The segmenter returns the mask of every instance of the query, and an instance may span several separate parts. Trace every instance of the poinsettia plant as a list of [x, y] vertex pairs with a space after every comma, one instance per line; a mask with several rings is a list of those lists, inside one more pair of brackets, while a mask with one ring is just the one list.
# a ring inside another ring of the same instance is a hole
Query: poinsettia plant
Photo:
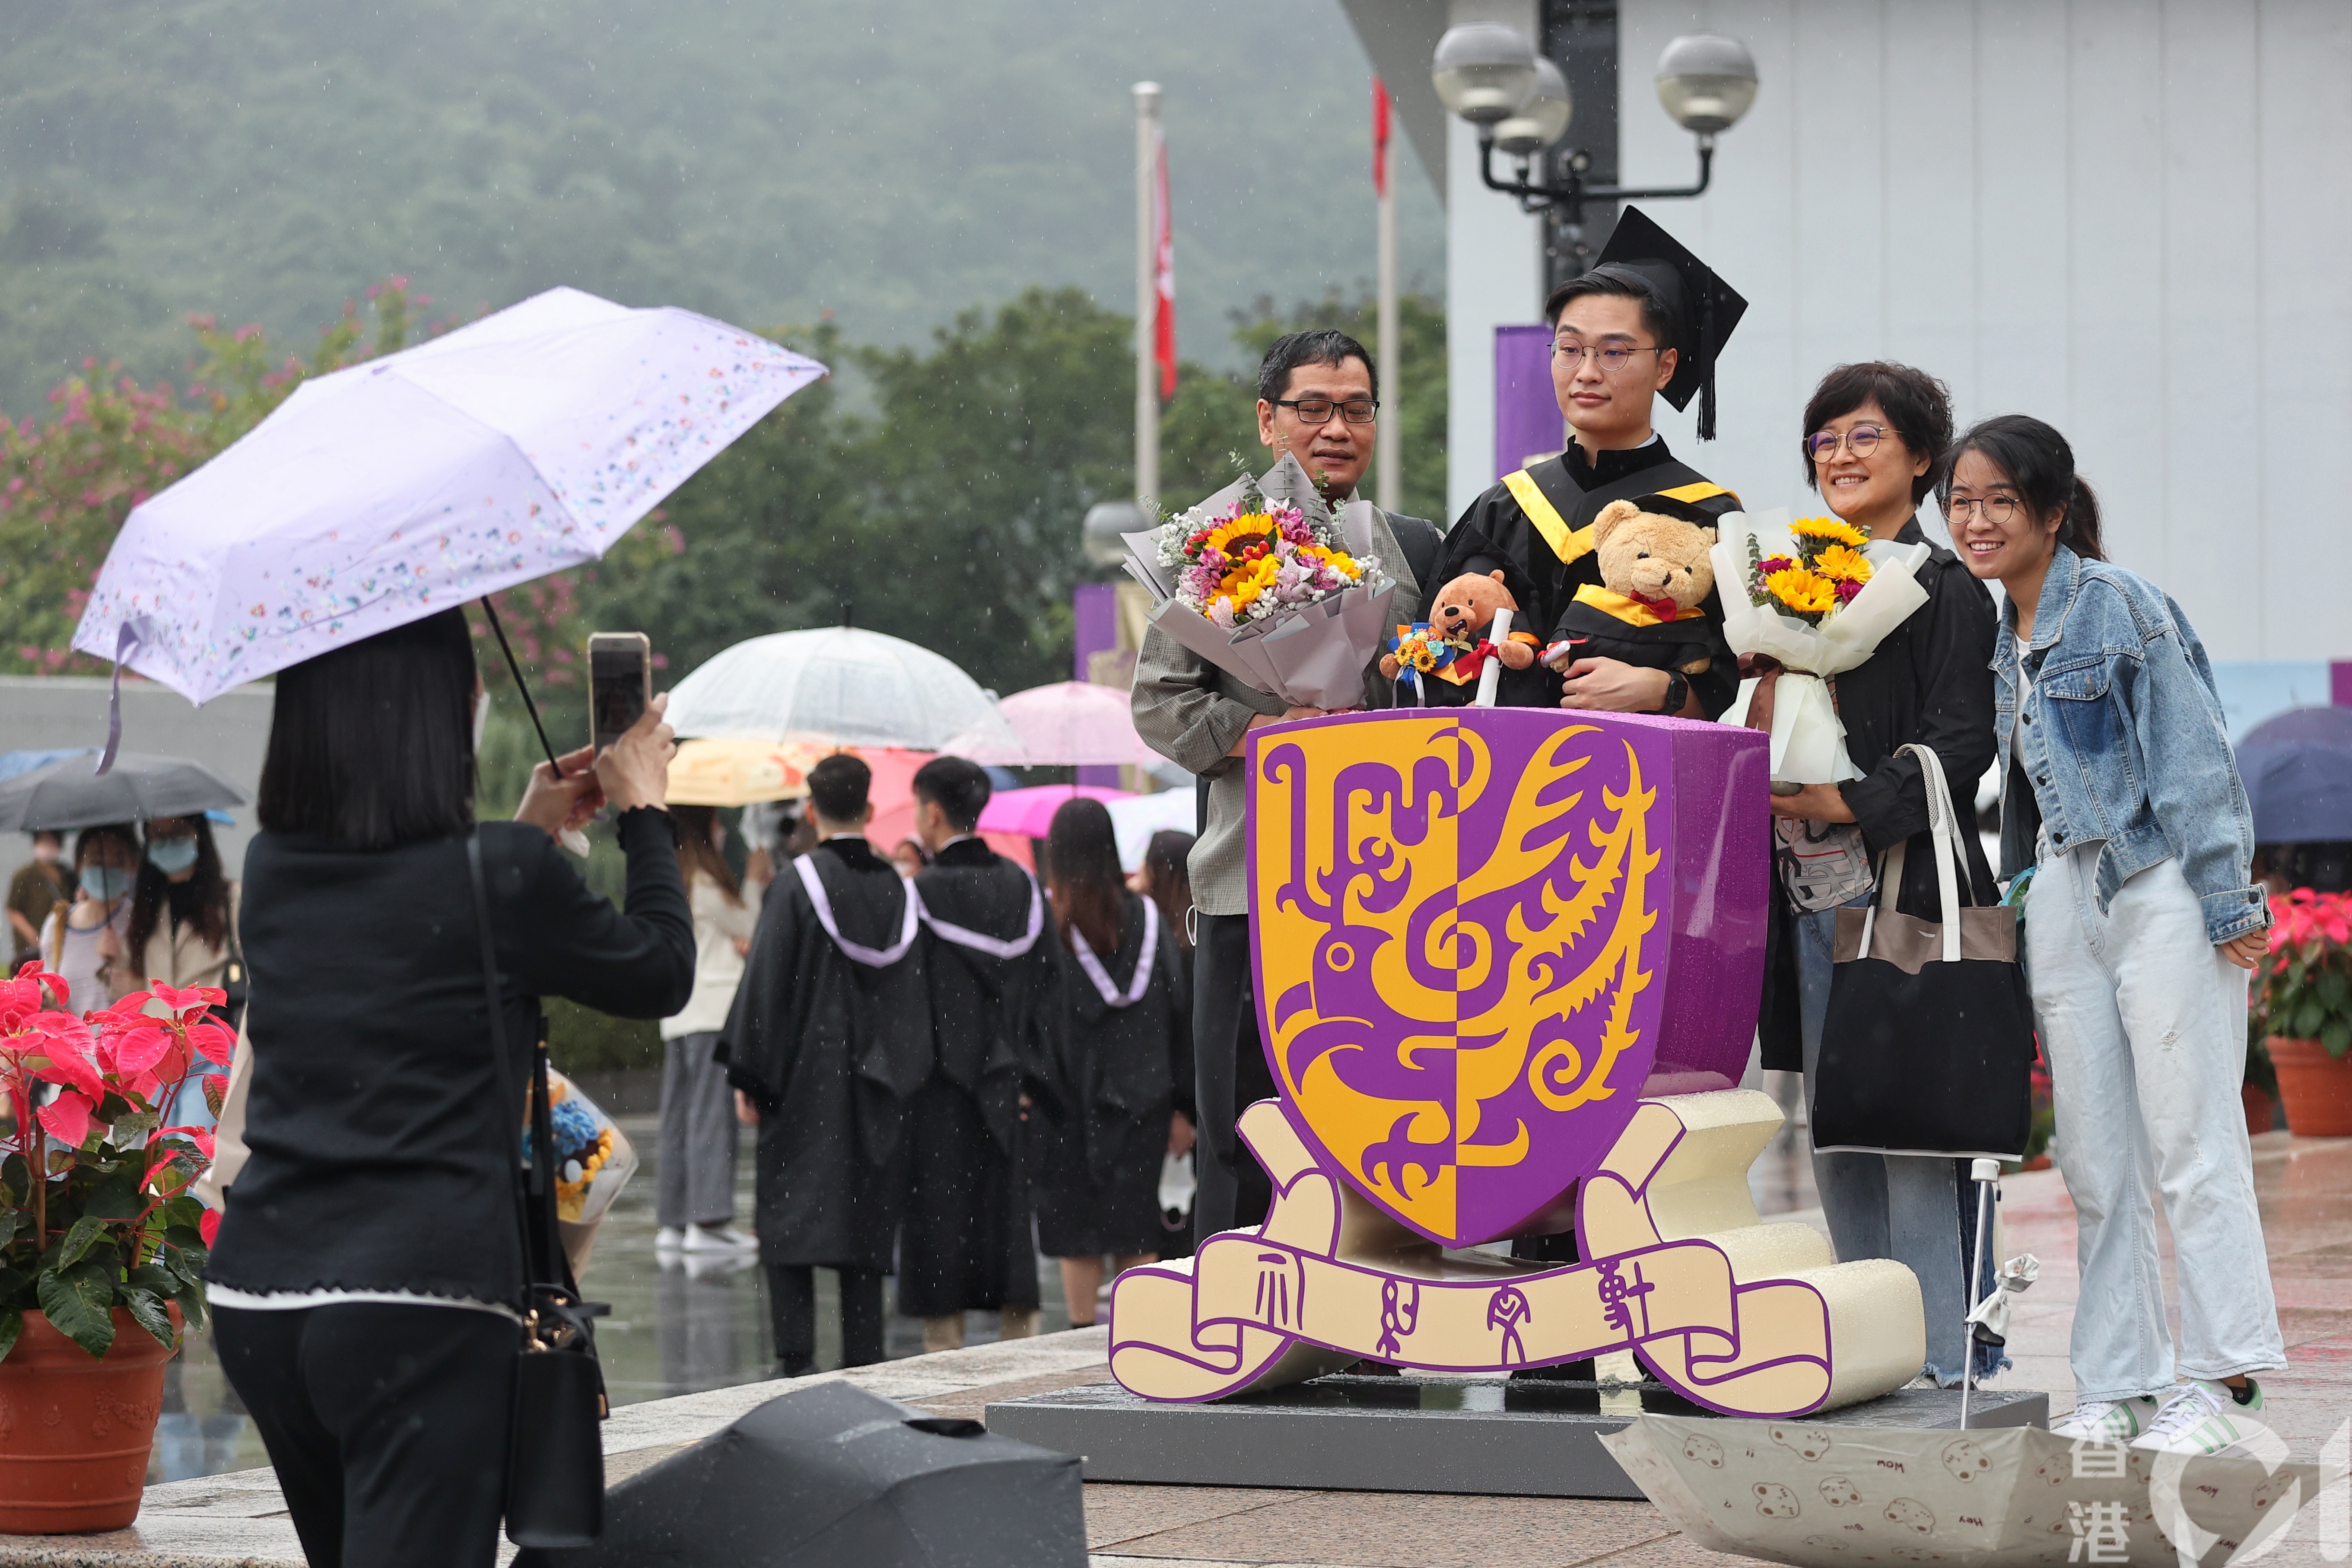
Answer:
[[113, 1309], [120, 1307], [162, 1344], [176, 1342], [171, 1303], [195, 1327], [205, 1321], [204, 1266], [217, 1217], [187, 1190], [213, 1157], [213, 1136], [206, 1129], [162, 1123], [192, 1077], [217, 1116], [235, 1035], [209, 1012], [226, 999], [219, 989], [157, 986], [79, 1016], [68, 1011], [68, 983], [36, 961], [0, 984], [0, 1084], [9, 1121], [0, 1152], [0, 1360], [14, 1347], [26, 1310], [37, 1310], [94, 1357], [105, 1355], [116, 1334]]
[[2258, 1004], [2269, 1035], [2291, 1038], [2318, 1040], [2332, 1058], [2342, 1059], [2352, 1047], [2352, 893], [2319, 893], [2299, 887], [2273, 904], [2275, 919], [2269, 935], [2269, 964], [2261, 978]]

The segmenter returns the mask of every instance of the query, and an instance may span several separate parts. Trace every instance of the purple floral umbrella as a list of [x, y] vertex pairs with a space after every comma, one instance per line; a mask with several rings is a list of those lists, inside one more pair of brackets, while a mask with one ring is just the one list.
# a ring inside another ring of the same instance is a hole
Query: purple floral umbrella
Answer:
[[560, 287], [425, 344], [306, 382], [257, 427], [196, 471], [133, 510], [110, 552], [72, 643], [168, 685], [197, 702], [341, 645], [602, 556], [636, 521], [787, 396], [827, 374], [824, 365], [722, 322], [677, 308], [632, 309]]

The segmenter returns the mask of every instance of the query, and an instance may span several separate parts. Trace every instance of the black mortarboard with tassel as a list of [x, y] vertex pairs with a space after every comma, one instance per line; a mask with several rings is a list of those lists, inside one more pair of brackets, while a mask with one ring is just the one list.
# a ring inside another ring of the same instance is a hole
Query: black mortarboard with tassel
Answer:
[[1651, 292], [1675, 323], [1676, 373], [1662, 394], [1678, 412], [1687, 407], [1695, 393], [1701, 400], [1696, 428], [1697, 438], [1712, 441], [1716, 434], [1716, 364], [1720, 353], [1747, 308], [1747, 301], [1679, 242], [1636, 207], [1627, 205], [1591, 270], [1637, 281]]

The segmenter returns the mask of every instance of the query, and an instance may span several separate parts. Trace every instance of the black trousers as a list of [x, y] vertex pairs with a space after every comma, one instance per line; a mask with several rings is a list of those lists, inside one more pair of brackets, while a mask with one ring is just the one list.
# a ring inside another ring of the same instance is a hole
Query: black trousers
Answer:
[[410, 1568], [425, 1563], [453, 1568], [490, 1568], [496, 1558], [507, 1467], [514, 1362], [522, 1331], [514, 1321], [486, 1311], [440, 1307], [349, 1302], [285, 1311], [215, 1308], [214, 1338], [226, 1376], [254, 1419], [274, 1468], [310, 1568]]
[[1236, 1134], [1238, 1113], [1258, 1100], [1277, 1098], [1278, 1089], [1262, 1046], [1255, 1002], [1247, 915], [1202, 915], [1198, 919], [1198, 943], [1193, 955], [1195, 1073], [1199, 1118], [1193, 1228], [1194, 1247], [1217, 1232], [1256, 1226], [1265, 1220], [1272, 1200], [1272, 1182]]
[[[815, 1370], [815, 1307], [814, 1269], [812, 1266], [770, 1265], [766, 1268], [777, 1356], [784, 1376], [797, 1377]], [[842, 1268], [839, 1273], [844, 1366], [860, 1366], [884, 1360], [883, 1274], [879, 1271]]]

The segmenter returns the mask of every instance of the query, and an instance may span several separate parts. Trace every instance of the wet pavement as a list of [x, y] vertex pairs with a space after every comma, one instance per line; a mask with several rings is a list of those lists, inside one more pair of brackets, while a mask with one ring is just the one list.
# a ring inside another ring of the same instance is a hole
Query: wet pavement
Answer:
[[[765, 1278], [753, 1255], [656, 1255], [655, 1166], [657, 1118], [648, 1115], [616, 1118], [645, 1160], [607, 1214], [583, 1289], [591, 1299], [610, 1304], [612, 1316], [598, 1326], [597, 1342], [612, 1402], [620, 1406], [776, 1377]], [[260, 1438], [224, 1378], [208, 1332], [198, 1331], [167, 1367], [164, 1404], [147, 1477], [151, 1484], [250, 1468], [268, 1463]], [[838, 1368], [841, 1355], [836, 1279], [830, 1270], [817, 1270], [819, 1371]], [[1057, 1264], [1040, 1260], [1041, 1332], [1069, 1327]], [[885, 1348], [892, 1360], [921, 1354], [921, 1323], [892, 1313]], [[738, 1166], [736, 1215], [748, 1230], [752, 1209], [751, 1133], [745, 1128]], [[973, 1312], [967, 1317], [966, 1344], [992, 1343], [998, 1336], [995, 1313]]]

